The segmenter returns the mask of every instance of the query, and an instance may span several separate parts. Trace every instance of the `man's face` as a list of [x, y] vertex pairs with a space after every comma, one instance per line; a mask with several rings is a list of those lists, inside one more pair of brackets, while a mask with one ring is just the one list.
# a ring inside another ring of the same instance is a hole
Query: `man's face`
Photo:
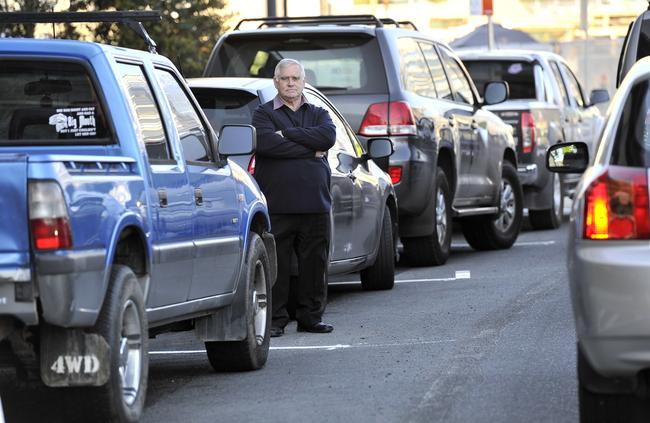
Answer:
[[279, 75], [274, 80], [275, 86], [281, 98], [287, 101], [295, 101], [301, 97], [305, 82], [301, 74], [300, 67], [294, 64], [291, 64], [281, 69]]

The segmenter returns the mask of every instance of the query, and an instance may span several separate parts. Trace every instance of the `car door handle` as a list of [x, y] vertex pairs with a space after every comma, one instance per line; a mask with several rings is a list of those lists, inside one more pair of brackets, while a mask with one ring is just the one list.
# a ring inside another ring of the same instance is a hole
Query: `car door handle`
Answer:
[[159, 203], [161, 208], [166, 208], [168, 205], [168, 199], [166, 190], [162, 189], [160, 189], [159, 191], [158, 189]]
[[473, 130], [474, 130], [478, 129], [479, 125], [478, 124], [475, 120], [473, 120], [470, 125]]
[[452, 127], [455, 126], [455, 118], [452, 114], [452, 116], [448, 117], [448, 121], [450, 126]]
[[202, 190], [199, 188], [195, 188], [197, 189], [194, 189], [195, 202], [196, 206], [202, 206], [203, 204], [203, 197]]
[[347, 175], [347, 177], [351, 179], [354, 183], [355, 182], [357, 178], [354, 174], [352, 170], [351, 169]]

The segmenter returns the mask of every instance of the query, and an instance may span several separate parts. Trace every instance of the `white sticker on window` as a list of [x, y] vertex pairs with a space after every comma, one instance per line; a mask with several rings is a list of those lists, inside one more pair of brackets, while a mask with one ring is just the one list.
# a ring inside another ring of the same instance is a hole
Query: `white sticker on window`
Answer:
[[57, 133], [64, 134], [73, 134], [77, 137], [87, 137], [96, 136], [95, 106], [89, 107], [65, 108], [56, 109], [57, 113], [49, 117], [49, 125], [54, 126]]
[[516, 74], [520, 73], [523, 69], [523, 68], [522, 64], [518, 63], [514, 63], [509, 66], [508, 71], [509, 74]]

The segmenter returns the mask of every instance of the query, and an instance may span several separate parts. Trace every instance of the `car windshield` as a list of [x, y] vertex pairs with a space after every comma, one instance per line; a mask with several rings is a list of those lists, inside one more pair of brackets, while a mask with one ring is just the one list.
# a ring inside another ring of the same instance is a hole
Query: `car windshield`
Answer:
[[2, 95], [0, 102], [0, 145], [73, 144], [96, 143], [105, 143], [109, 142], [103, 113], [87, 71], [80, 64], [49, 61], [20, 61], [1, 61], [0, 66], [0, 91]]
[[252, 120], [252, 115], [259, 102], [258, 97], [245, 91], [225, 89], [203, 88], [192, 87], [192, 90], [199, 103], [215, 132], [220, 132], [222, 125], [243, 124], [251, 125]]
[[486, 83], [493, 81], [504, 81], [508, 83], [509, 87], [509, 99], [535, 99], [536, 95], [534, 73], [534, 68], [533, 64], [523, 61], [502, 60], [498, 61], [476, 60], [464, 60], [463, 62], [475, 83], [481, 95], [483, 95]]
[[212, 63], [208, 71], [208, 76], [253, 77], [273, 77], [275, 66], [282, 58], [291, 58], [300, 61], [305, 68], [307, 82], [323, 91], [342, 92], [349, 94], [368, 94], [385, 92], [387, 88], [386, 78], [376, 38], [365, 35], [340, 35], [332, 34], [327, 36], [317, 35], [293, 35], [271, 36], [267, 34], [263, 37], [234, 35], [227, 38], [218, 53], [217, 60]]

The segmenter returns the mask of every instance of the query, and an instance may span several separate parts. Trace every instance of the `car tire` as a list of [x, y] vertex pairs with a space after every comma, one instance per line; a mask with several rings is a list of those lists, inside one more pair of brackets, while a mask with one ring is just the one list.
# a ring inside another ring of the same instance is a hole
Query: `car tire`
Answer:
[[529, 210], [529, 220], [533, 229], [541, 230], [542, 229], [556, 229], [561, 225], [563, 216], [564, 198], [562, 186], [559, 175], [551, 173], [553, 187], [551, 191], [550, 208], [543, 210]]
[[438, 167], [433, 199], [434, 203], [433, 207], [434, 231], [430, 236], [405, 238], [402, 241], [404, 248], [404, 255], [409, 264], [416, 266], [436, 266], [444, 264], [447, 260], [450, 254], [452, 231], [451, 193], [446, 175], [442, 169]]
[[365, 269], [360, 272], [361, 283], [363, 290], [389, 290], [394, 287], [395, 273], [395, 243], [392, 228], [392, 221], [390, 211], [388, 207], [384, 207], [384, 212], [377, 256], [373, 265]]
[[261, 369], [265, 364], [268, 357], [270, 342], [271, 312], [271, 292], [270, 261], [264, 243], [258, 234], [250, 232], [245, 272], [240, 284], [245, 284], [244, 289], [246, 289], [245, 297], [247, 334], [245, 339], [238, 341], [210, 341], [205, 343], [208, 359], [213, 368], [217, 371], [247, 371]]
[[580, 423], [621, 423], [646, 422], [650, 421], [650, 403], [646, 400], [637, 396], [632, 393], [601, 393], [595, 392], [588, 387], [586, 381], [590, 378], [596, 378], [602, 381], [605, 377], [597, 374], [581, 351], [578, 346], [577, 351], [578, 391]]
[[147, 386], [148, 370], [148, 333], [144, 297], [135, 275], [129, 267], [122, 265], [113, 265], [104, 303], [96, 323], [92, 331], [104, 337], [110, 349], [109, 376], [108, 382], [101, 387], [71, 388], [69, 392], [74, 401], [66, 406], [66, 412], [71, 418], [76, 415], [86, 421], [125, 422], [138, 422], [144, 409]]
[[523, 215], [523, 192], [514, 166], [508, 162], [503, 163], [500, 195], [499, 212], [497, 216], [480, 216], [464, 219], [461, 226], [463, 234], [470, 246], [477, 250], [490, 250], [510, 248], [517, 239], [522, 225]]

